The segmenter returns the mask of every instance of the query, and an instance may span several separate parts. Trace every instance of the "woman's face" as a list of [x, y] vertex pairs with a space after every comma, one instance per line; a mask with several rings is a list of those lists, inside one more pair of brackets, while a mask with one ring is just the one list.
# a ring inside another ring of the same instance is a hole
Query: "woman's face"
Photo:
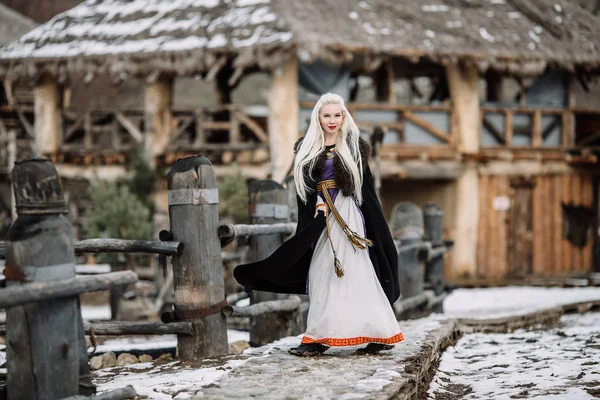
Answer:
[[337, 134], [341, 128], [342, 124], [344, 120], [344, 116], [341, 108], [339, 104], [327, 104], [322, 106], [319, 113], [319, 121], [324, 132], [331, 134]]

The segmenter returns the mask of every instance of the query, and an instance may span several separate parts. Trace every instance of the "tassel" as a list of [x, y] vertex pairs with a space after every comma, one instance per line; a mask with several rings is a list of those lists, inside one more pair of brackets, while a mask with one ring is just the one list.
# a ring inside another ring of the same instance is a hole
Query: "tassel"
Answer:
[[338, 278], [342, 278], [344, 275], [344, 270], [338, 258], [336, 256], [334, 262], [335, 268], [335, 272]]

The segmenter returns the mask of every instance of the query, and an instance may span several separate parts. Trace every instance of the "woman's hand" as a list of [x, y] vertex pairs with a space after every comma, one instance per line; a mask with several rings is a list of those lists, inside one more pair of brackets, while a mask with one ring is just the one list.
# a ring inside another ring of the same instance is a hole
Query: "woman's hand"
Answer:
[[320, 203], [316, 205], [316, 208], [314, 217], [317, 217], [319, 211], [322, 211], [324, 214], [326, 218], [328, 213], [327, 205], [324, 203]]

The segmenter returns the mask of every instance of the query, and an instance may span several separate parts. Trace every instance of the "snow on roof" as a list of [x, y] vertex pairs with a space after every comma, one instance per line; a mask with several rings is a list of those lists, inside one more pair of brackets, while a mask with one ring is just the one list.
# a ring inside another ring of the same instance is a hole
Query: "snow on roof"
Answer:
[[600, 64], [600, 32], [598, 20], [589, 12], [567, 0], [405, 0], [228, 0], [88, 0], [80, 5], [62, 14], [0, 50], [0, 73], [23, 73], [32, 67], [58, 68], [60, 63], [70, 70], [105, 69], [114, 72], [126, 71], [138, 75], [160, 72], [188, 75], [209, 70], [222, 56], [235, 57], [237, 67], [252, 66], [270, 70], [295, 53], [305, 62], [319, 58], [332, 63], [348, 61], [356, 55], [381, 56], [398, 55], [417, 60], [422, 56], [437, 61], [466, 58], [501, 69], [512, 63], [514, 72], [528, 63], [539, 71], [549, 63], [570, 70], [578, 67], [597, 68]]

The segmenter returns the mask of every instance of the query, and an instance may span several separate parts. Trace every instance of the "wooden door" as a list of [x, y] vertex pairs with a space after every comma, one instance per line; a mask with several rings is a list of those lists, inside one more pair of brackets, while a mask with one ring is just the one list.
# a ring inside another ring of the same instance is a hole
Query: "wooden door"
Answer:
[[533, 180], [524, 178], [511, 179], [511, 204], [508, 222], [508, 238], [507, 243], [508, 247], [507, 251], [508, 267], [507, 278], [522, 278], [532, 274], [533, 268], [533, 192], [534, 184]]

